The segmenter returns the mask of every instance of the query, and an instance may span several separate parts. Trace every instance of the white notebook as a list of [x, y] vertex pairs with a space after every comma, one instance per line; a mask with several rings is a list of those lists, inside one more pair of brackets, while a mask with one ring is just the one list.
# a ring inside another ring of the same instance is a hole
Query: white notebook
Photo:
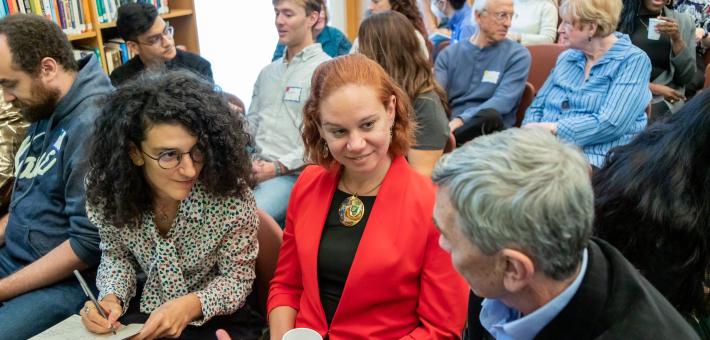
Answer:
[[131, 324], [122, 327], [116, 331], [116, 336], [111, 333], [101, 335], [92, 333], [86, 330], [79, 315], [73, 315], [61, 322], [30, 339], [31, 340], [62, 340], [66, 339], [77, 340], [119, 340], [128, 338], [136, 334], [138, 334], [143, 326], [143, 324]]

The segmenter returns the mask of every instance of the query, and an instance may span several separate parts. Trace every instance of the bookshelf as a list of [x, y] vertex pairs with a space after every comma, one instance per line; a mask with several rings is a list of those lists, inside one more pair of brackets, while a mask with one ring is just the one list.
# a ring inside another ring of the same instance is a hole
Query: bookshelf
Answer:
[[[175, 28], [174, 39], [176, 45], [184, 45], [188, 51], [198, 54], [200, 53], [194, 4], [194, 0], [169, 0], [169, 5], [170, 11], [160, 15], [163, 19], [167, 21]], [[98, 16], [99, 11], [95, 0], [89, 0], [83, 3], [88, 4], [90, 21], [92, 25], [92, 29], [80, 34], [69, 34], [68, 38], [74, 46], [88, 47], [98, 49], [103, 69], [108, 72], [106, 56], [104, 48], [104, 43], [110, 39], [119, 37], [116, 28], [115, 22], [101, 23]]]

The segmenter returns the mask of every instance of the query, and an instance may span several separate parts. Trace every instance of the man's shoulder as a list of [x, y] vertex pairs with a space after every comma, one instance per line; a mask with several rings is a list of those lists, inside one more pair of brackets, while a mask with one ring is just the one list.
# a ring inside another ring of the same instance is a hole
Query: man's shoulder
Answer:
[[177, 50], [176, 60], [184, 64], [191, 65], [210, 65], [209, 61], [197, 54], [187, 51]]
[[128, 61], [113, 70], [110, 75], [111, 82], [115, 85], [119, 85], [124, 82], [128, 80], [139, 73], [143, 71], [144, 66], [140, 58], [136, 55]]

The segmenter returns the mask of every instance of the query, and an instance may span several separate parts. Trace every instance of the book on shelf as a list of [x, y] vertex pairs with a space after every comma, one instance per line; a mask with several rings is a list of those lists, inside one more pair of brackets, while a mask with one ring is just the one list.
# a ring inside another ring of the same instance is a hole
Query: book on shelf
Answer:
[[0, 17], [16, 13], [35, 14], [43, 17], [56, 23], [68, 35], [83, 33], [92, 29], [88, 8], [88, 0], [0, 0], [3, 6], [0, 6]]

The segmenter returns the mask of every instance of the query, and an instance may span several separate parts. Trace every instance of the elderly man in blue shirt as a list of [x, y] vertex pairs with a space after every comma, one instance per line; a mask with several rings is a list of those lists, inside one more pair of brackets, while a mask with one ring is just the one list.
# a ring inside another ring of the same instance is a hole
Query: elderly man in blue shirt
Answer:
[[513, 129], [475, 139], [441, 158], [432, 177], [438, 187], [434, 219], [441, 232], [439, 245], [451, 255], [453, 264], [469, 284], [472, 290], [466, 339], [555, 339], [577, 338], [582, 339], [608, 338], [629, 339], [698, 339], [693, 330], [673, 307], [615, 248], [604, 241], [591, 236], [594, 216], [594, 200], [587, 160], [576, 147], [563, 143], [543, 128]]
[[515, 123], [517, 107], [525, 87], [531, 60], [528, 50], [512, 40], [506, 38], [514, 13], [513, 0], [477, 0], [473, 6], [474, 16], [478, 26], [476, 33], [468, 39], [452, 45], [439, 54], [436, 60], [435, 67], [436, 78], [447, 92], [452, 112], [449, 126], [459, 145], [478, 136], [511, 127]]

